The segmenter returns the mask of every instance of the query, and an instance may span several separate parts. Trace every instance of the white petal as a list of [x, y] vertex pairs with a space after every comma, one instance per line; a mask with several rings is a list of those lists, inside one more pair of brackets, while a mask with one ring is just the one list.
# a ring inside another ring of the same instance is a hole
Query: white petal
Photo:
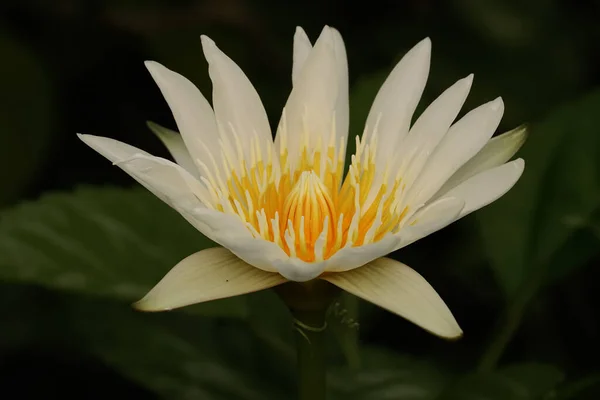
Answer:
[[417, 212], [411, 217], [410, 222], [399, 231], [398, 235], [401, 239], [398, 245], [394, 250], [407, 246], [422, 238], [442, 229], [457, 219], [465, 206], [465, 200], [456, 197], [447, 197], [438, 200], [426, 206]]
[[217, 47], [213, 41], [205, 36], [201, 36], [204, 54], [209, 64], [209, 72], [213, 86], [213, 104], [220, 133], [229, 137], [232, 144], [237, 145], [238, 138], [245, 160], [251, 160], [251, 155], [257, 144], [264, 160], [267, 156], [267, 147], [272, 145], [271, 131], [265, 110], [259, 96], [254, 87], [238, 65], [234, 62]]
[[215, 117], [211, 106], [194, 84], [181, 75], [153, 61], [147, 61], [145, 65], [160, 89], [172, 112], [180, 132], [187, 148], [194, 161], [198, 159], [214, 171], [214, 166], [209, 161], [213, 156], [219, 169], [221, 165], [220, 160], [221, 154]]
[[293, 56], [292, 79], [293, 84], [295, 85], [298, 79], [298, 77], [311, 50], [312, 50], [312, 46], [310, 41], [304, 30], [298, 26], [295, 33], [294, 37]]
[[279, 126], [274, 147], [279, 151], [283, 134], [286, 139], [290, 165], [294, 167], [300, 156], [300, 149], [304, 141], [304, 134], [308, 134], [310, 155], [320, 139], [322, 146], [328, 145], [330, 132], [332, 132], [334, 115], [336, 111], [337, 101], [340, 94], [338, 63], [336, 56], [337, 44], [333, 30], [329, 27], [325, 27], [304, 64], [285, 106]]
[[336, 29], [332, 28], [333, 46], [335, 58], [338, 81], [338, 95], [335, 108], [336, 140], [337, 140], [336, 144], [340, 142], [340, 138], [343, 138], [345, 143], [348, 136], [349, 122], [349, 87], [348, 64], [346, 51], [342, 36]]
[[441, 298], [422, 276], [408, 266], [394, 260], [386, 258], [380, 258], [360, 268], [345, 272], [328, 274], [324, 275], [322, 279], [326, 280], [346, 291], [386, 309], [402, 317], [435, 335], [445, 338], [457, 338], [462, 336], [462, 331], [451, 312]]
[[409, 204], [421, 204], [427, 202], [456, 171], [483, 148], [495, 131], [502, 117], [504, 109], [502, 99], [498, 98], [471, 111], [453, 125], [430, 157], [426, 166], [407, 196]]
[[409, 131], [411, 119], [425, 87], [429, 71], [431, 51], [431, 40], [427, 37], [410, 50], [395, 67], [386, 80], [379, 91], [370, 110], [366, 123], [365, 132], [365, 138], [371, 140], [376, 129], [378, 140], [377, 155], [386, 159], [398, 149], [398, 145]]
[[[433, 152], [445, 135], [461, 109], [472, 85], [473, 76], [472, 74], [456, 82], [441, 94], [436, 100], [432, 102], [414, 124], [409, 133], [395, 153], [391, 155], [391, 159], [377, 156], [377, 170], [384, 171], [388, 168], [393, 172], [389, 177], [388, 185], [392, 186], [399, 172], [406, 187], [410, 188], [418, 177]], [[365, 206], [368, 207], [376, 196], [383, 179], [383, 173], [376, 177]]]
[[210, 205], [210, 197], [205, 187], [190, 174], [180, 166], [168, 160], [153, 156], [137, 148], [112, 139], [90, 135], [79, 135], [81, 140], [125, 171], [139, 183], [163, 201], [180, 213], [186, 220], [207, 237], [214, 241], [212, 230], [207, 224], [197, 218], [198, 210], [205, 210], [206, 205]]
[[527, 137], [527, 126], [521, 126], [493, 138], [472, 158], [451, 176], [441, 189], [438, 192], [435, 197], [440, 197], [459, 184], [483, 171], [502, 165], [512, 158], [524, 143]]
[[180, 262], [142, 299], [133, 305], [138, 309], [145, 311], [163, 311], [203, 302], [245, 294], [273, 287], [287, 281], [281, 275], [260, 270], [244, 262], [224, 248], [211, 248], [193, 254]]
[[147, 125], [151, 129], [167, 148], [177, 163], [178, 164], [191, 174], [198, 179], [200, 178], [200, 174], [180, 134], [176, 132], [161, 126], [152, 122], [148, 122]]
[[[139, 149], [113, 139], [90, 135], [78, 134], [80, 139], [99, 153], [121, 168], [158, 197], [172, 206], [176, 205], [187, 208], [200, 207], [204, 206], [194, 193], [192, 189], [205, 190], [198, 181], [180, 166], [168, 160], [153, 156]], [[195, 182], [198, 186], [193, 188], [189, 186]]]
[[489, 204], [501, 197], [511, 189], [518, 180], [522, 174], [524, 169], [524, 159], [517, 159], [510, 162], [494, 168], [489, 169], [474, 176], [460, 184], [448, 192], [445, 196], [450, 196], [460, 198], [465, 201], [465, 206], [457, 218], [460, 218]]
[[350, 246], [342, 248], [326, 261], [325, 271], [330, 272], [339, 272], [351, 270], [362, 266], [375, 259], [386, 255], [394, 251], [401, 241], [400, 236], [391, 234], [388, 234], [379, 241], [356, 247]]
[[325, 262], [308, 263], [295, 258], [291, 258], [275, 243], [258, 238], [254, 238], [238, 217], [233, 215], [225, 214], [215, 210], [203, 209], [198, 209], [194, 217], [206, 224], [212, 235], [211, 239], [223, 246], [245, 262], [259, 269], [270, 272], [278, 272], [286, 278], [293, 281], [302, 282], [313, 279], [323, 273]]
[[[454, 121], [463, 105], [472, 85], [473, 75], [469, 76], [458, 81], [439, 96], [436, 100], [432, 102], [418, 119], [410, 130], [406, 139], [402, 142], [401, 155], [395, 156], [399, 161], [398, 169], [394, 167], [394, 171], [399, 169], [403, 170], [403, 182], [410, 186], [421, 170]], [[381, 165], [383, 171], [386, 165]]]
[[305, 282], [313, 279], [322, 274], [325, 268], [325, 261], [317, 262], [306, 262], [296, 258], [288, 258], [286, 259], [277, 260], [274, 264], [275, 267], [280, 274], [291, 281], [300, 282]]
[[278, 270], [275, 265], [278, 261], [289, 259], [288, 255], [275, 243], [259, 238], [254, 238], [245, 225], [237, 215], [228, 214], [215, 210], [199, 208], [194, 211], [193, 216], [204, 224], [209, 228], [211, 235], [211, 239], [229, 250], [241, 259], [257, 268], [270, 272], [274, 272]]

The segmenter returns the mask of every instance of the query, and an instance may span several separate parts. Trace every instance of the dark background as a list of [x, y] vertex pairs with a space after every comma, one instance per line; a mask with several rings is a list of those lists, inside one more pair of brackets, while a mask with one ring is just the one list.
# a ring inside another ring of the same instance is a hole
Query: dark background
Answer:
[[[402, 320], [366, 304], [360, 304], [360, 348], [379, 348], [376, 356], [369, 353], [361, 363], [392, 368], [410, 358], [410, 378], [399, 378], [435, 391], [445, 385], [478, 388], [483, 392], [458, 399], [599, 399], [600, 272], [600, 0], [372, 0], [368, 2], [246, 0], [171, 1], [4, 0], [0, 3], [0, 398], [77, 398], [102, 399], [117, 394], [135, 398], [268, 398], [247, 389], [265, 376], [285, 375], [294, 366], [272, 356], [250, 352], [255, 336], [275, 336], [285, 347], [288, 331], [281, 338], [272, 332], [286, 325], [286, 316], [263, 305], [276, 299], [258, 296], [167, 315], [139, 315], [128, 307], [180, 258], [208, 244], [165, 207], [136, 189], [132, 179], [77, 140], [75, 133], [90, 133], [117, 139], [166, 157], [167, 151], [144, 125], [148, 119], [176, 128], [165, 102], [143, 65], [143, 60], [156, 60], [192, 79], [209, 98], [210, 84], [199, 41], [200, 34], [208, 35], [241, 66], [258, 90], [273, 126], [291, 88], [292, 36], [297, 25], [302, 25], [313, 42], [324, 24], [336, 27], [344, 35], [350, 65], [351, 135], [360, 134], [369, 106], [382, 80], [406, 50], [428, 35], [433, 41], [432, 68], [420, 110], [444, 89], [470, 73], [476, 74], [466, 111], [501, 94], [507, 108], [499, 132], [528, 122], [532, 133], [520, 155], [527, 161], [524, 178], [509, 194], [488, 208], [393, 255], [422, 273], [444, 298], [466, 332], [459, 342], [445, 343]], [[506, 376], [497, 379], [496, 367], [534, 364], [553, 371], [524, 381], [549, 383], [547, 390], [502, 395]], [[356, 330], [341, 323], [342, 351], [332, 350], [332, 365], [352, 364]], [[381, 388], [355, 398], [433, 399], [400, 389], [396, 397], [377, 397], [397, 384], [379, 376]], [[269, 398], [286, 398], [291, 378], [269, 379], [259, 387], [282, 386], [280, 394]], [[258, 377], [227, 369], [234, 364], [263, 365], [253, 371]], [[355, 299], [339, 306], [355, 316]], [[143, 246], [163, 252], [164, 257], [149, 257]], [[184, 373], [177, 372], [184, 356], [190, 359]], [[190, 348], [175, 345], [182, 334]], [[400, 361], [381, 361], [396, 354]], [[119, 281], [140, 287], [119, 287]]]

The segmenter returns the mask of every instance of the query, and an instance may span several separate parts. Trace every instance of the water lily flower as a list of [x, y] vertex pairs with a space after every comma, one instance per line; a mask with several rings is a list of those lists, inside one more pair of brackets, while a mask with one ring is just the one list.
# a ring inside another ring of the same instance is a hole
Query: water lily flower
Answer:
[[203, 234], [221, 246], [196, 252], [177, 264], [136, 306], [143, 310], [165, 310], [266, 289], [291, 281], [323, 280], [401, 316], [438, 336], [450, 338], [463, 334], [447, 305], [421, 275], [402, 263], [383, 257], [440, 229], [501, 197], [516, 183], [525, 168], [523, 159], [509, 161], [524, 141], [524, 129], [518, 129], [491, 139], [503, 115], [504, 106], [501, 97], [473, 109], [455, 122], [470, 89], [473, 75], [463, 78], [442, 93], [411, 125], [411, 120], [424, 89], [429, 72], [431, 41], [424, 38], [401, 59], [384, 83], [374, 101], [345, 176], [344, 167], [349, 125], [348, 71], [344, 42], [338, 31], [326, 26], [313, 46], [300, 27], [294, 37], [292, 80], [293, 88], [282, 113], [274, 141], [267, 116], [257, 92], [241, 69], [205, 35], [201, 39], [213, 86], [212, 106], [190, 80], [151, 60], [145, 64], [170, 107], [180, 133], [154, 127], [177, 163], [158, 157], [116, 140], [81, 134], [80, 139], [114, 163], [173, 208]]

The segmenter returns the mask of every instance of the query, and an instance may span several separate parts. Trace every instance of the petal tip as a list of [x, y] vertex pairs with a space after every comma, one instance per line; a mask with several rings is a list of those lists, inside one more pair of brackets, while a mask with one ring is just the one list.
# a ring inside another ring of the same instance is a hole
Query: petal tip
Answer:
[[490, 102], [490, 109], [493, 111], [499, 111], [504, 109], [504, 103], [502, 97], [497, 97], [497, 98]]
[[296, 26], [295, 31], [295, 35], [303, 38], [306, 37], [307, 39], [307, 35], [304, 29], [300, 26]]
[[464, 333], [462, 329], [456, 323], [456, 326], [451, 330], [442, 335], [440, 335], [440, 337], [446, 340], [452, 341], [456, 341], [461, 339], [464, 335]]
[[218, 50], [218, 48], [215, 42], [207, 36], [205, 35], [201, 35], [201, 42], [203, 50], [205, 57], [209, 62], [212, 61], [212, 57], [215, 55]]
[[202, 44], [205, 46], [211, 45], [215, 45], [215, 42], [206, 35], [202, 34], [200, 37]]
[[171, 311], [171, 309], [167, 308], [153, 307], [151, 302], [147, 301], [146, 298], [142, 298], [142, 299], [136, 302], [131, 305], [135, 310], [143, 312], [152, 312]]
[[423, 51], [431, 52], [432, 44], [432, 42], [430, 38], [428, 37], [426, 37], [418, 43], [416, 47], [420, 50]]
[[521, 173], [523, 172], [525, 165], [525, 161], [523, 158], [519, 158], [513, 161], [515, 168], [516, 169]]
[[166, 70], [166, 67], [165, 67], [161, 64], [155, 61], [149, 60], [143, 61], [146, 68], [150, 73], [153, 77], [162, 70]]

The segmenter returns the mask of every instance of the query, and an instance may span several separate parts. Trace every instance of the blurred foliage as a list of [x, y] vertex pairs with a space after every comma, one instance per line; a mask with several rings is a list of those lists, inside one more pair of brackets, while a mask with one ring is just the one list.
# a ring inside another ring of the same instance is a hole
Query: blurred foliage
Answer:
[[274, 127], [291, 86], [291, 46], [294, 27], [301, 24], [314, 39], [325, 23], [339, 28], [347, 43], [351, 81], [351, 136], [360, 134], [373, 97], [395, 62], [417, 41], [429, 35], [433, 42], [432, 68], [420, 110], [453, 82], [473, 71], [476, 79], [465, 110], [502, 94], [507, 108], [500, 132], [528, 122], [531, 136], [519, 156], [526, 159], [525, 175], [513, 190], [500, 201], [393, 255], [422, 272], [447, 302], [467, 334], [460, 342], [446, 343], [381, 310], [345, 294], [330, 311], [331, 399], [474, 400], [600, 399], [597, 339], [600, 334], [599, 258], [600, 250], [600, 59], [598, 55], [600, 0], [569, 2], [561, 0], [426, 0], [357, 2], [248, 0], [106, 1], [60, 0], [56, 2], [4, 0], [0, 5], [0, 48], [4, 57], [0, 69], [0, 156], [1, 162], [0, 229], [0, 398], [17, 391], [23, 397], [104, 399], [117, 393], [136, 398], [215, 399], [282, 399], [294, 392], [294, 352], [289, 314], [270, 291], [186, 308], [168, 314], [139, 314], [129, 307], [178, 261], [192, 252], [214, 245], [156, 198], [133, 185], [131, 179], [75, 139], [76, 131], [109, 136], [166, 157], [167, 152], [144, 124], [149, 118], [174, 129], [170, 112], [141, 62], [152, 58], [191, 78], [207, 96], [212, 91], [198, 37], [207, 33], [241, 67], [255, 84]]
[[51, 137], [53, 120], [52, 85], [41, 61], [35, 53], [10, 36], [0, 31], [0, 48], [2, 52], [3, 61], [0, 65], [0, 85], [2, 92], [0, 99], [0, 126], [2, 130], [0, 137], [0, 158], [5, 162], [0, 171], [0, 206], [15, 201], [34, 179], [46, 157], [45, 152]]

